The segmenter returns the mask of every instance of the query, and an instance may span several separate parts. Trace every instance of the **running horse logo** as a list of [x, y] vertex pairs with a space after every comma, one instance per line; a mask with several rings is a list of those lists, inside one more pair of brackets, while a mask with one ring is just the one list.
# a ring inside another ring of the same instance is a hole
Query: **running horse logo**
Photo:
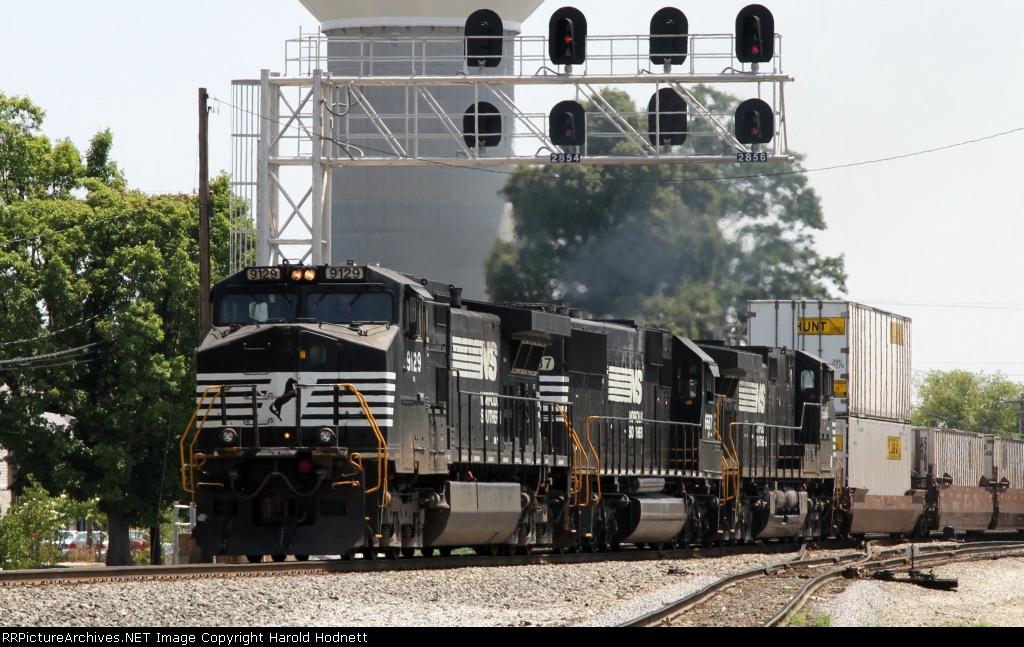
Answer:
[[291, 400], [296, 396], [296, 392], [295, 388], [298, 382], [293, 378], [289, 378], [286, 384], [285, 390], [283, 394], [275, 399], [273, 403], [269, 407], [270, 412], [274, 414], [280, 422], [282, 419], [280, 413], [282, 406]]

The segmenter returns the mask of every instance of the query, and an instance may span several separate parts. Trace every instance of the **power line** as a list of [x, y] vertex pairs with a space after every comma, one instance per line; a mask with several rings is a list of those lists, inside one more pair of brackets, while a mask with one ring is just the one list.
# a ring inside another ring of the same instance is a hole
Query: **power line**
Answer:
[[82, 321], [62, 329], [53, 331], [37, 337], [11, 341], [0, 343], [0, 347], [15, 345], [32, 342], [48, 338], [86, 324], [87, 323], [98, 318], [97, 314]]

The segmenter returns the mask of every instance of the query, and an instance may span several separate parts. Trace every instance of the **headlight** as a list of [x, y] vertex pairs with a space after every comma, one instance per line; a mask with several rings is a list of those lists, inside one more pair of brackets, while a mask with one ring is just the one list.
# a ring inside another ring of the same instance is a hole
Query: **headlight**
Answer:
[[317, 277], [317, 272], [315, 268], [306, 268], [303, 273], [303, 278], [307, 281], [314, 281]]
[[230, 428], [225, 428], [220, 432], [220, 436], [221, 442], [225, 445], [231, 445], [235, 443], [238, 438], [238, 434], [234, 429]]
[[317, 436], [318, 440], [321, 445], [329, 445], [334, 443], [335, 437], [334, 431], [328, 428], [323, 428], [319, 430]]

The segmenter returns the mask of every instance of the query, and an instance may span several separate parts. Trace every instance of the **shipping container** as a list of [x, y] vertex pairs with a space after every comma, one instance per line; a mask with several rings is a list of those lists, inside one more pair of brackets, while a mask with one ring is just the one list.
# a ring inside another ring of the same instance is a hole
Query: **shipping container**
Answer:
[[835, 407], [836, 415], [910, 423], [912, 407], [911, 319], [850, 301], [824, 300], [756, 300], [748, 302], [748, 344], [758, 346], [784, 346], [810, 352], [828, 361], [834, 369], [836, 398]]
[[916, 447], [915, 469], [922, 478], [933, 477], [937, 479], [951, 477], [953, 486], [975, 487], [980, 484], [983, 477], [991, 479], [993, 472], [993, 437], [975, 433], [949, 429], [914, 427]]
[[10, 470], [7, 460], [8, 452], [4, 449], [0, 447], [0, 516], [6, 515], [12, 504], [12, 494], [10, 488], [11, 483]]
[[996, 436], [993, 440], [993, 458], [994, 470], [989, 478], [996, 481], [1006, 478], [1010, 483], [1009, 487], [1018, 490], [1024, 490], [1024, 440], [1017, 438], [1012, 438]]
[[840, 480], [848, 487], [867, 491], [872, 496], [903, 496], [911, 489], [913, 464], [913, 433], [909, 424], [863, 418], [851, 418], [837, 420], [836, 449], [836, 458], [846, 478]]

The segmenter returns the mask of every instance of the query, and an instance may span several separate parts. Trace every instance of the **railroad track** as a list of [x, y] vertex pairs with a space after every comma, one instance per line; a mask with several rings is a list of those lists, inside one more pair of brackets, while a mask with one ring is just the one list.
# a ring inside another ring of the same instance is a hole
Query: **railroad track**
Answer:
[[670, 550], [625, 550], [609, 552], [563, 554], [552, 552], [539, 552], [523, 556], [480, 556], [469, 554], [391, 559], [343, 559], [250, 563], [213, 563], [155, 566], [93, 566], [59, 567], [30, 570], [0, 571], [0, 588], [15, 586], [71, 584], [90, 582], [240, 577], [303, 573], [348, 573], [444, 569], [474, 567], [499, 567], [547, 564], [580, 564], [616, 561], [678, 560], [748, 554], [794, 553], [801, 548], [793, 543]]
[[979, 541], [952, 547], [945, 545], [919, 545], [913, 558], [907, 555], [906, 547], [877, 549], [868, 541], [861, 551], [844, 555], [820, 558], [807, 558], [806, 547], [791, 559], [726, 577], [696, 592], [649, 613], [619, 625], [628, 627], [675, 626], [784, 626], [786, 619], [799, 610], [817, 589], [832, 581], [843, 578], [870, 578], [879, 573], [892, 580], [899, 573], [908, 573], [907, 581], [942, 586], [942, 582], [932, 581], [921, 569], [962, 561], [1024, 555], [1024, 544], [1018, 541], [1006, 542], [983, 542]]

